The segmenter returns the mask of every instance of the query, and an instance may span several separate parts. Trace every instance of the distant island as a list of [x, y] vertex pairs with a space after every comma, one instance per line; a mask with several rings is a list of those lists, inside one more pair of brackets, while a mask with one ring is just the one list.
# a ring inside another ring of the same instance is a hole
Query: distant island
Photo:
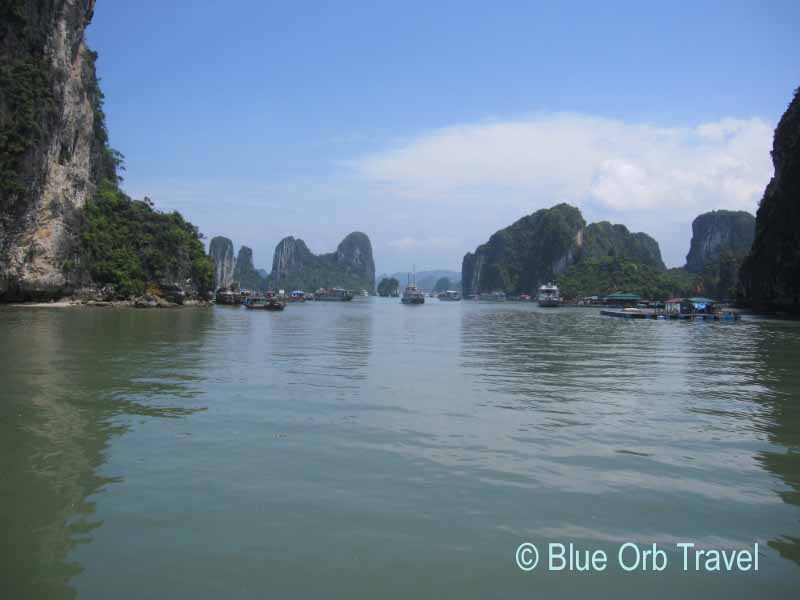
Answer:
[[272, 271], [265, 276], [265, 271], [254, 267], [251, 248], [241, 246], [237, 258], [233, 258], [233, 243], [229, 238], [213, 237], [209, 246], [209, 255], [214, 267], [214, 289], [233, 287], [262, 291], [272, 288], [291, 290], [299, 289], [311, 291], [327, 287], [341, 287], [353, 290], [365, 290], [369, 293], [375, 293], [375, 269], [370, 238], [362, 232], [354, 232], [345, 237], [333, 253], [316, 255], [311, 252], [303, 240], [288, 236], [276, 245], [272, 263]]
[[462, 269], [464, 295], [501, 291], [511, 294], [532, 294], [544, 283], [557, 282], [564, 297], [574, 299], [623, 291], [635, 292], [647, 298], [660, 299], [675, 295], [710, 294], [725, 299], [735, 298], [737, 271], [753, 240], [755, 218], [746, 212], [714, 211], [698, 216], [693, 223], [693, 235], [685, 268], [666, 269], [658, 243], [646, 233], [632, 233], [623, 225], [606, 222], [586, 224], [578, 208], [562, 203], [549, 209], [542, 209], [497, 232], [484, 244], [464, 257]]

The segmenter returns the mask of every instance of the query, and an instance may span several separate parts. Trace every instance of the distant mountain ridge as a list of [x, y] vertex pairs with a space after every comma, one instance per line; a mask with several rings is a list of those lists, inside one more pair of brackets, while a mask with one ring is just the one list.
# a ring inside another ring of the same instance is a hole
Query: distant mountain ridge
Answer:
[[[438, 279], [445, 278], [450, 279], [455, 285], [459, 283], [461, 279], [461, 275], [459, 272], [447, 270], [428, 270], [426, 271], [418, 271], [415, 278], [417, 286], [424, 290], [432, 291]], [[382, 274], [377, 278], [379, 282], [383, 278], [389, 279], [394, 278], [400, 283], [401, 288], [406, 286], [409, 276], [413, 275], [411, 271], [406, 272], [398, 272], [390, 275]]]

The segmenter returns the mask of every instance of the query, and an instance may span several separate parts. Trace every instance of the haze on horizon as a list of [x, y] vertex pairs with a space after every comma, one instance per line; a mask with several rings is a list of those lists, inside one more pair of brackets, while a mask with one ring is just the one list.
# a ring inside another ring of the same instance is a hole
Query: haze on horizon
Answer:
[[178, 209], [209, 238], [221, 234], [253, 249], [256, 267], [270, 269], [275, 244], [286, 235], [304, 238], [313, 252], [330, 252], [349, 231], [363, 230], [372, 240], [377, 272], [441, 269], [460, 270], [461, 258], [497, 230], [532, 212], [564, 201], [578, 206], [588, 221], [610, 220], [656, 237], [668, 266], [683, 265], [695, 215], [715, 208], [754, 211], [772, 172], [770, 156], [773, 129], [800, 82], [797, 66], [800, 5], [790, 1], [718, 3], [703, 2], [682, 6], [643, 6], [637, 2], [575, 3], [567, 8], [509, 1], [501, 6], [470, 2], [347, 3], [343, 5], [198, 1], [119, 3], [99, 0], [87, 38], [97, 52], [111, 143], [127, 157], [124, 187], [134, 197], [150, 196], [161, 210]]

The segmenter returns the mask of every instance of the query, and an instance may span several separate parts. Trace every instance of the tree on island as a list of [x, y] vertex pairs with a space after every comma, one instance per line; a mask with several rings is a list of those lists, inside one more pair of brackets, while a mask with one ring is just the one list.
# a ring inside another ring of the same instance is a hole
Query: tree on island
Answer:
[[399, 295], [399, 290], [400, 286], [399, 281], [395, 278], [382, 278], [378, 285], [377, 290], [379, 296], [384, 297], [395, 296]]
[[433, 293], [439, 293], [456, 288], [453, 283], [448, 277], [440, 277], [436, 282], [433, 289]]

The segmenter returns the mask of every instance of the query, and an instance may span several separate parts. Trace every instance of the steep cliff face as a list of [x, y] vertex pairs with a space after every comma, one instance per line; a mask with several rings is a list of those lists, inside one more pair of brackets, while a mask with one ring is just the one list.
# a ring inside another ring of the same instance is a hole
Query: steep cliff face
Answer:
[[233, 275], [233, 279], [241, 288], [253, 290], [266, 290], [269, 282], [260, 275], [254, 266], [252, 249], [246, 246], [242, 246], [239, 251], [235, 264]]
[[375, 284], [375, 269], [371, 243], [367, 235], [360, 232], [353, 232], [344, 238], [333, 253], [314, 255], [308, 248], [303, 240], [290, 237], [285, 238], [276, 246], [271, 277], [273, 283], [276, 287], [287, 288], [301, 288], [312, 290], [322, 287], [339, 286], [352, 289], [365, 289], [373, 292]]
[[94, 66], [95, 56], [84, 44], [84, 31], [92, 16], [95, 0], [52, 0], [48, 2], [8, 0], [0, 8], [0, 167], [0, 300], [61, 295], [73, 287], [77, 275], [69, 269], [78, 261], [77, 253], [80, 210], [95, 191], [95, 184], [103, 178], [115, 179], [115, 155], [106, 147], [107, 136], [101, 110], [102, 96], [98, 89]]
[[719, 210], [705, 213], [698, 216], [692, 223], [692, 237], [690, 249], [686, 259], [686, 270], [693, 273], [701, 273], [707, 263], [718, 261], [721, 255], [726, 253], [742, 258], [749, 252], [754, 238], [755, 230], [755, 217], [744, 211], [738, 211]]
[[209, 255], [213, 263], [214, 271], [214, 289], [225, 288], [229, 288], [234, 281], [234, 274], [236, 263], [234, 252], [233, 242], [229, 239], [221, 236], [216, 236], [210, 241], [209, 248]]
[[566, 204], [561, 204], [548, 209], [542, 209], [519, 220], [510, 226], [493, 234], [488, 242], [478, 247], [475, 252], [466, 254], [462, 263], [462, 288], [465, 295], [501, 290], [513, 293], [535, 291], [541, 283], [554, 279], [573, 263], [584, 241], [585, 222], [579, 210]]
[[779, 310], [800, 313], [800, 90], [798, 88], [792, 101], [780, 121], [775, 131], [772, 155], [775, 174], [767, 186], [756, 216], [756, 232], [751, 251], [743, 263], [739, 275], [739, 294], [741, 301], [760, 310]]

